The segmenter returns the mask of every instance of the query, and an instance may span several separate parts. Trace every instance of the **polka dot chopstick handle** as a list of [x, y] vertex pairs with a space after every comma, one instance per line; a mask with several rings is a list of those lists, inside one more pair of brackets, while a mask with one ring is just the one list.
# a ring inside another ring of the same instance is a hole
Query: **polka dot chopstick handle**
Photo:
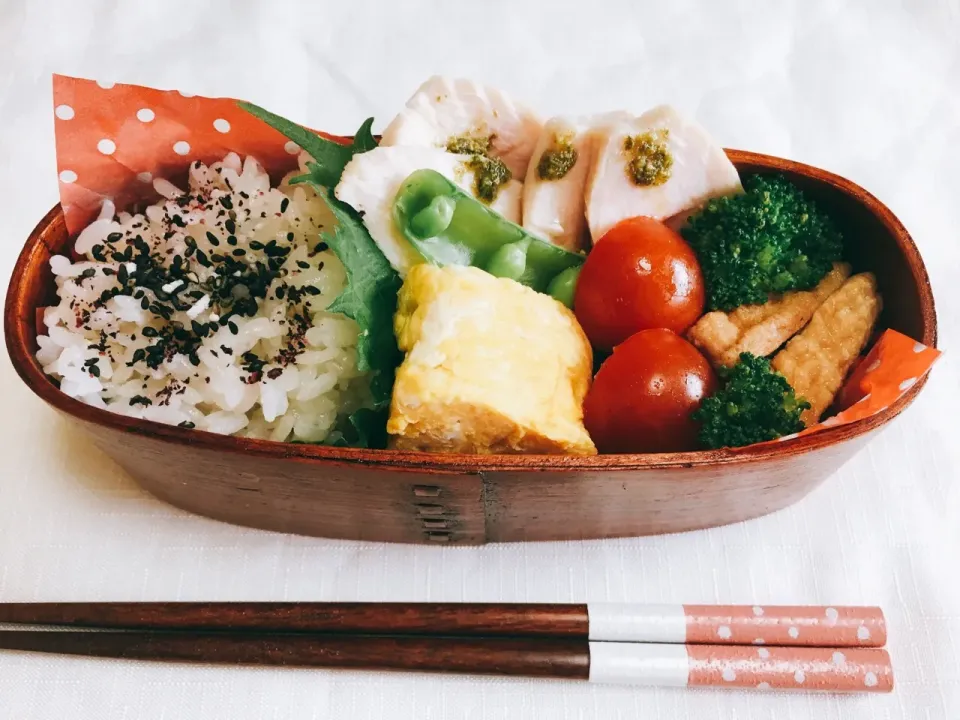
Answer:
[[826, 647], [831, 648], [882, 647], [886, 641], [886, 626], [882, 611], [876, 607], [805, 606], [642, 605], [593, 603], [588, 605], [589, 639], [600, 641], [733, 645]]
[[858, 692], [885, 693], [893, 690], [893, 672], [886, 650], [857, 648], [850, 649], [791, 647], [754, 647], [711, 645], [676, 645], [590, 642], [590, 682], [651, 686], [743, 688], [780, 691]]

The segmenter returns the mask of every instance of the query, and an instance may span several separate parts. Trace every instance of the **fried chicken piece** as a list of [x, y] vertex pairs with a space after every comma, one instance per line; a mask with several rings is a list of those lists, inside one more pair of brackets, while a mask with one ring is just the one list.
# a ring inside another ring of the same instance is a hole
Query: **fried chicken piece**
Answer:
[[807, 428], [817, 422], [825, 410], [829, 407], [850, 369], [867, 343], [882, 307], [882, 302], [873, 273], [861, 273], [850, 278], [817, 309], [807, 327], [790, 341], [773, 359], [772, 367], [784, 375], [799, 397], [805, 398], [812, 406], [800, 416]]
[[749, 352], [758, 356], [766, 356], [772, 353], [806, 325], [815, 312], [831, 294], [838, 290], [850, 274], [850, 266], [845, 263], [835, 263], [833, 268], [814, 289], [807, 291], [795, 291], [776, 296], [766, 303], [758, 305], [744, 305], [728, 313], [715, 311], [706, 314], [688, 330], [688, 339], [705, 354], [716, 365], [733, 366], [742, 352]]

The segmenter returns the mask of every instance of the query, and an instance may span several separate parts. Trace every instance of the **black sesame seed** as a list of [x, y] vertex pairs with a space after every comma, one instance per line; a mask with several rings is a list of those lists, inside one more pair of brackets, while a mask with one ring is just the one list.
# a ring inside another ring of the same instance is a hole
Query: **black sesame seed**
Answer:
[[236, 246], [238, 244], [238, 240], [236, 236], [231, 234], [232, 235], [229, 235], [227, 239], [227, 243], [232, 246]]
[[113, 252], [111, 255], [111, 259], [115, 262], [124, 262], [125, 258], [122, 252]]
[[220, 350], [224, 353], [228, 355], [232, 355], [233, 354], [233, 350], [229, 347], [224, 345], [220, 345]]
[[170, 218], [171, 223], [179, 227], [186, 227], [186, 223], [181, 216], [177, 215], [171, 215]]
[[120, 283], [125, 285], [129, 278], [129, 274], [127, 269], [126, 264], [121, 264], [118, 271], [118, 279]]
[[180, 423], [179, 422], [178, 427], [179, 427], [187, 429], [195, 429], [196, 426], [195, 423], [188, 421], [184, 421]]
[[261, 250], [264, 248], [264, 244], [258, 241], [254, 241], [249, 242], [249, 247], [254, 250]]
[[296, 264], [299, 268], [304, 269], [308, 269], [310, 266], [310, 264], [304, 261], [300, 260], [298, 260]]
[[206, 234], [207, 239], [211, 245], [215, 246], [219, 246], [219, 240], [216, 235], [209, 231], [207, 231]]
[[224, 224], [225, 228], [230, 235], [235, 234], [236, 230], [236, 222], [232, 219], [227, 219]]
[[[133, 406], [134, 405], [139, 404], [144, 406], [148, 406], [152, 405], [152, 400], [144, 396], [140, 395], [134, 395], [129, 401], [129, 405]], [[143, 386], [146, 387], [146, 385]]]
[[325, 242], [321, 242], [314, 247], [314, 253], [318, 253], [323, 252], [329, 249], [329, 245]]
[[302, 288], [302, 291], [309, 295], [314, 296], [320, 295], [321, 293], [320, 289], [315, 286], [311, 285], [307, 285]]
[[144, 326], [141, 331], [145, 337], [155, 337], [159, 335], [158, 329], [148, 326]]
[[196, 255], [197, 261], [202, 265], [206, 267], [211, 267], [212, 264], [205, 253], [201, 250], [197, 248]]
[[284, 213], [289, 205], [289, 200], [288, 198], [284, 198], [281, 202], [280, 207], [280, 213]]
[[232, 209], [233, 205], [232, 206], [232, 201], [229, 195], [224, 195], [219, 198], [218, 201], [224, 208], [228, 209]]
[[232, 321], [228, 321], [227, 326], [230, 331], [232, 335], [237, 335], [239, 332], [238, 326]]
[[96, 274], [96, 270], [93, 268], [88, 268], [83, 271], [80, 275], [81, 279], [93, 278]]
[[148, 298], [144, 297], [143, 297], [141, 301], [141, 307], [143, 310], [147, 310], [150, 306], [150, 302]]

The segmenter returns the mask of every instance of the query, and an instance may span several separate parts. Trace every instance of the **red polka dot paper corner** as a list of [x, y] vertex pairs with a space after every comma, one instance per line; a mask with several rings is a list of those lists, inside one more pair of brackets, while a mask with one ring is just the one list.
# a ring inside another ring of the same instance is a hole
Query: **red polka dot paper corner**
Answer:
[[[76, 233], [96, 217], [103, 198], [113, 198], [119, 206], [156, 196], [151, 185], [155, 179], [180, 177], [194, 159], [211, 164], [230, 152], [255, 157], [275, 178], [296, 167], [300, 147], [240, 108], [235, 99], [195, 96], [175, 90], [167, 91], [139, 86], [55, 75], [52, 82], [60, 195], [70, 233]], [[320, 132], [338, 142], [345, 139]]]

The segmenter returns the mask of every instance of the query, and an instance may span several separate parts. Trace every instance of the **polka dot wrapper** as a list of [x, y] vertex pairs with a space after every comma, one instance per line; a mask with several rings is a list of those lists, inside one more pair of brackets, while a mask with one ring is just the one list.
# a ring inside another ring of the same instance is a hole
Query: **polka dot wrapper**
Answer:
[[75, 235], [97, 216], [103, 199], [109, 197], [122, 209], [142, 201], [157, 199], [150, 180], [161, 177], [175, 182], [184, 177], [188, 164], [196, 159], [208, 164], [220, 160], [231, 150], [243, 157], [253, 155], [276, 179], [296, 166], [298, 150], [282, 135], [239, 108], [235, 99], [202, 97], [132, 85], [104, 83], [57, 75], [53, 79], [56, 145], [61, 201], [68, 230]]
[[[239, 108], [235, 99], [202, 97], [132, 85], [109, 83], [54, 75], [54, 115], [60, 196], [68, 230], [75, 235], [98, 215], [103, 198], [111, 198], [120, 209], [157, 198], [151, 181], [161, 177], [175, 182], [184, 177], [188, 164], [196, 159], [208, 164], [221, 160], [229, 152], [254, 156], [276, 179], [296, 166], [298, 145]], [[857, 365], [835, 401], [836, 414], [798, 434], [802, 435], [868, 418], [893, 404], [929, 371], [941, 353], [893, 330], [886, 330]], [[319, 133], [336, 141], [346, 140], [326, 133]]]

